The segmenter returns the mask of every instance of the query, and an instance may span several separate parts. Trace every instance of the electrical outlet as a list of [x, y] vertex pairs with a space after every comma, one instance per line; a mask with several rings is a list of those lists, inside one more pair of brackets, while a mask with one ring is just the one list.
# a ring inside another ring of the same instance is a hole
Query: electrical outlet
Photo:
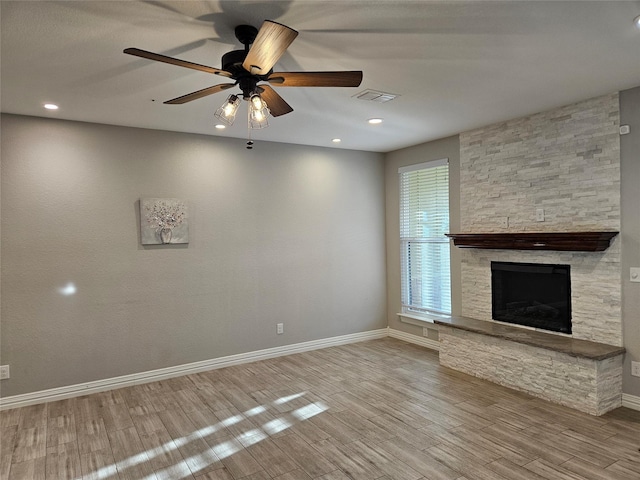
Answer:
[[0, 380], [9, 379], [10, 377], [10, 369], [9, 365], [2, 365], [4, 366], [0, 366]]
[[428, 329], [427, 327], [423, 327], [423, 337], [428, 337]]
[[279, 335], [284, 333], [284, 327], [283, 323], [278, 323], [276, 326], [276, 333]]
[[509, 224], [509, 217], [500, 217], [500, 226], [503, 228], [508, 228]]
[[536, 211], [536, 221], [540, 222], [544, 222], [545, 220], [544, 209], [542, 208], [537, 208]]
[[631, 375], [633, 376], [640, 377], [640, 362], [632, 361], [631, 364]]

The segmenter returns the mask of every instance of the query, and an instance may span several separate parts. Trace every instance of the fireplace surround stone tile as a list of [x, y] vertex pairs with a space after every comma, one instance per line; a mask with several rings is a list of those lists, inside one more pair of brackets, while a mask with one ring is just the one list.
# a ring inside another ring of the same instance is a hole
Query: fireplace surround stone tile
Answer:
[[[469, 233], [512, 233], [541, 232], [620, 231], [620, 170], [619, 99], [617, 93], [595, 98], [536, 114], [476, 129], [460, 134], [460, 187], [461, 231]], [[572, 314], [572, 333], [575, 338], [622, 346], [620, 236], [616, 236], [607, 251], [597, 252], [518, 250], [478, 250], [466, 248], [461, 250], [461, 315], [484, 320], [491, 320], [491, 261], [561, 264], [571, 264]], [[544, 208], [545, 222], [535, 221], [537, 208]], [[584, 155], [588, 151], [598, 152], [591, 155]]]

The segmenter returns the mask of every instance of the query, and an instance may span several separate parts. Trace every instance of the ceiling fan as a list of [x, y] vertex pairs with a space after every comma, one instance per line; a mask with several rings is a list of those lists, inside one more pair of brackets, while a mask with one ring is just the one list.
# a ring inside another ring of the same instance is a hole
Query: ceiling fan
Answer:
[[[244, 100], [250, 101], [250, 108], [262, 108], [265, 101], [269, 112], [274, 118], [292, 112], [293, 108], [269, 85], [261, 82], [265, 82], [282, 87], [358, 87], [362, 80], [362, 71], [279, 72], [273, 72], [273, 67], [299, 33], [287, 26], [266, 19], [259, 30], [249, 25], [240, 25], [235, 28], [235, 36], [244, 46], [244, 50], [234, 50], [222, 55], [222, 69], [211, 67], [150, 52], [136, 48], [126, 48], [123, 53], [209, 73], [235, 80], [235, 83], [223, 83], [202, 89], [164, 102], [166, 104], [182, 104], [238, 86], [242, 92]], [[224, 120], [226, 107], [230, 113], [229, 100], [235, 103], [235, 110], [240, 102], [237, 96], [231, 95], [221, 109], [221, 116], [216, 113], [217, 117]]]

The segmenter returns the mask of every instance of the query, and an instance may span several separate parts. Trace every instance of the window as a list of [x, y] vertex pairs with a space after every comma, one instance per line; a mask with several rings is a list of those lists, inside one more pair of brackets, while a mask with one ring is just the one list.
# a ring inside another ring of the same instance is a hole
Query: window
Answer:
[[449, 232], [449, 180], [448, 159], [399, 168], [400, 187], [401, 288], [403, 313], [451, 313], [450, 248], [449, 239], [444, 234]]

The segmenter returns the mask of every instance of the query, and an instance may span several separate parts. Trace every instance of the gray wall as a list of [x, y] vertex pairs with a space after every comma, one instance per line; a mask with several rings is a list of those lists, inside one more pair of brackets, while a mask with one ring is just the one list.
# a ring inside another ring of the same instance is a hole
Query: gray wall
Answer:
[[[383, 158], [380, 154], [259, 142], [250, 152], [240, 140], [7, 115], [2, 115], [2, 239], [2, 324], [1, 363], [11, 365], [11, 379], [2, 381], [2, 396], [8, 396], [295, 343], [387, 327], [386, 311]], [[190, 214], [190, 244], [147, 247], [140, 245], [138, 202], [140, 197], [175, 197], [187, 200]], [[76, 293], [65, 297], [59, 290], [70, 282], [77, 287]], [[285, 335], [276, 336], [277, 322], [284, 322]]]
[[630, 267], [640, 267], [640, 104], [640, 86], [636, 88], [620, 92], [620, 119], [621, 125], [630, 125], [631, 133], [620, 137], [621, 163], [621, 236], [622, 250], [621, 254], [623, 338], [627, 352], [623, 372], [623, 392], [640, 397], [640, 378], [631, 376], [631, 360], [640, 362], [640, 283], [630, 283]]
[[[454, 136], [443, 139], [396, 151], [387, 154], [385, 165], [386, 216], [387, 230], [386, 234], [387, 250], [387, 319], [391, 328], [412, 334], [423, 336], [422, 328], [417, 326], [401, 322], [397, 315], [401, 310], [400, 273], [399, 210], [399, 187], [398, 168], [404, 166], [445, 158], [449, 158], [450, 190], [450, 223], [451, 231], [458, 232], [460, 227], [460, 199], [459, 195], [460, 177], [460, 149], [458, 136]], [[460, 257], [459, 249], [451, 248], [452, 314], [460, 315], [461, 300]], [[430, 328], [427, 336], [431, 339], [437, 339], [437, 331]]]

